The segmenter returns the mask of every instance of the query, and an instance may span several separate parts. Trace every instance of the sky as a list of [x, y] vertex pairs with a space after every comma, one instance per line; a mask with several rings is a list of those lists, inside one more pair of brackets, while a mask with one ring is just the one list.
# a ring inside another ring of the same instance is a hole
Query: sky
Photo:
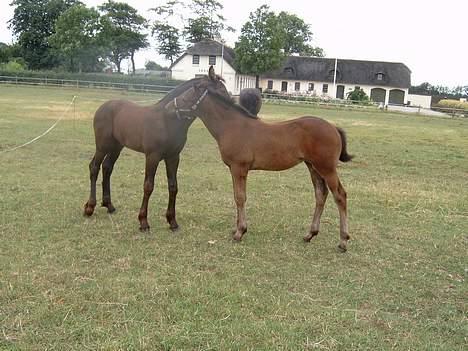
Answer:
[[[236, 32], [224, 36], [229, 46], [233, 47], [243, 25], [249, 19], [249, 14], [265, 3], [275, 12], [284, 11], [297, 15], [310, 25], [313, 35], [312, 45], [323, 48], [327, 57], [334, 58], [399, 62], [406, 64], [412, 72], [412, 85], [418, 85], [424, 82], [451, 87], [468, 85], [468, 31], [466, 15], [468, 11], [468, 0], [423, 1], [415, 0], [336, 0], [332, 1], [302, 0], [242, 0], [232, 1], [219, 0], [224, 6], [223, 14], [227, 24], [235, 28]], [[9, 6], [12, 0], [0, 0], [0, 42], [10, 43], [14, 40], [6, 22], [13, 17], [13, 7]], [[166, 2], [154, 0], [120, 0], [129, 4], [135, 8], [147, 19], [154, 19], [154, 14], [147, 10]], [[152, 60], [164, 65], [169, 64], [156, 54], [154, 42], [151, 41], [152, 47], [136, 54], [136, 68], [143, 68], [146, 61]], [[105, 0], [80, 0], [88, 6], [96, 6], [102, 4]], [[126, 62], [122, 67], [130, 66]]]

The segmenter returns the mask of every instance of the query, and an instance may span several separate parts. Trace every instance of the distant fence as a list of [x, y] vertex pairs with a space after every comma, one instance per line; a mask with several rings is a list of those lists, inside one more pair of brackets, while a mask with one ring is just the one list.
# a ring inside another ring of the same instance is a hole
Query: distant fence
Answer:
[[113, 89], [120, 90], [124, 90], [141, 92], [160, 93], [167, 93], [175, 87], [174, 85], [159, 85], [153, 84], [131, 83], [111, 82], [97, 81], [81, 80], [65, 79], [42, 77], [33, 77], [7, 76], [0, 76], [0, 84], [14, 84], [21, 85], [44, 86], [79, 88]]
[[262, 93], [263, 101], [275, 104], [304, 104], [317, 106], [322, 107], [326, 107], [358, 109], [378, 109], [381, 104], [370, 101], [365, 102], [361, 101], [346, 100], [338, 99], [322, 99], [322, 98], [304, 95], [295, 95], [272, 93]]
[[432, 106], [431, 109], [432, 110], [444, 113], [451, 116], [456, 117], [468, 117], [468, 110], [463, 109], [446, 107], [442, 107]]

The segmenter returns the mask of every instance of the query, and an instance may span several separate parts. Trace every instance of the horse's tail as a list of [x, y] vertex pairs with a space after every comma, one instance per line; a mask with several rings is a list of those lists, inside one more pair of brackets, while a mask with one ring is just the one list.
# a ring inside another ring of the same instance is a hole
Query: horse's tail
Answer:
[[351, 161], [354, 156], [347, 153], [347, 140], [345, 131], [342, 128], [336, 127], [339, 134], [340, 134], [342, 145], [341, 152], [339, 158], [340, 161], [345, 162]]

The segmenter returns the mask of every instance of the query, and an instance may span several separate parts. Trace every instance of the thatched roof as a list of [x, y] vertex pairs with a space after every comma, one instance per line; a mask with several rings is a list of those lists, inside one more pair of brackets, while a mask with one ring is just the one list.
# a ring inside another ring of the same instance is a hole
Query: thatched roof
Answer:
[[222, 52], [225, 60], [232, 66], [233, 64], [235, 54], [233, 49], [225, 45], [223, 50], [223, 44], [217, 41], [213, 40], [208, 40], [208, 39], [194, 44], [186, 50], [184, 54], [183, 54], [175, 61], [171, 67], [180, 61], [184, 56], [189, 55], [193, 55], [208, 56], [212, 55], [217, 56], [221, 56]]
[[[411, 84], [410, 78], [411, 72], [405, 64], [399, 63], [372, 61], [342, 59], [338, 59], [337, 64], [337, 70], [336, 83], [360, 85], [376, 85], [389, 86], [401, 88], [409, 88]], [[289, 80], [303, 80], [319, 82], [328, 82], [333, 83], [335, 63], [335, 59], [331, 58], [301, 57], [299, 56], [288, 56], [281, 68], [262, 75], [263, 78], [268, 79], [268, 78]], [[378, 80], [379, 73], [382, 79]]]

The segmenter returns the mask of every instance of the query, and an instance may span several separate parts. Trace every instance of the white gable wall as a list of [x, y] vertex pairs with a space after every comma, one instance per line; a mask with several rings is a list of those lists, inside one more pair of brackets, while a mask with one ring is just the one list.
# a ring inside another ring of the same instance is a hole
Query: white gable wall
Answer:
[[[255, 77], [243, 75], [238, 75], [234, 69], [226, 60], [222, 60], [221, 56], [216, 56], [216, 64], [214, 65], [215, 73], [221, 75], [225, 80], [225, 84], [227, 89], [230, 93], [235, 95], [239, 94], [240, 90], [247, 87], [255, 87]], [[199, 64], [193, 64], [193, 59], [192, 55], [187, 54], [178, 62], [172, 67], [172, 79], [181, 80], [189, 80], [201, 75], [207, 75], [210, 66], [209, 63], [209, 56], [200, 55]]]

